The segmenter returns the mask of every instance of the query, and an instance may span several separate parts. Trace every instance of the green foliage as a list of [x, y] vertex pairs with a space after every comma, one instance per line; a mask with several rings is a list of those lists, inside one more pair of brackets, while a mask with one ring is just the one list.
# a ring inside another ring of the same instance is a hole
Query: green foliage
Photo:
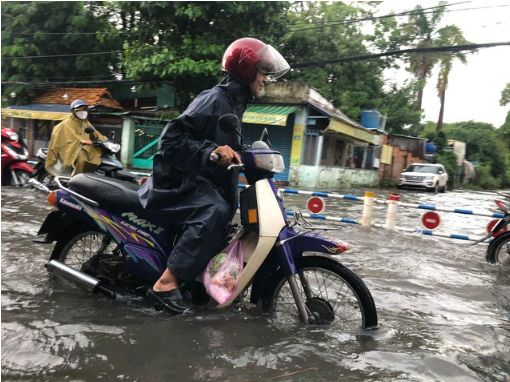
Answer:
[[391, 179], [389, 178], [381, 178], [379, 185], [380, 188], [395, 188], [397, 187], [397, 183]]
[[264, 42], [273, 44], [273, 36], [282, 33], [285, 29], [285, 15], [290, 3], [284, 2], [140, 2], [117, 2], [113, 3], [122, 22], [122, 30], [128, 32], [124, 45], [124, 56], [122, 68], [127, 78], [137, 80], [165, 80], [172, 83], [181, 104], [185, 105], [201, 91], [216, 84], [221, 77], [221, 58], [227, 46], [236, 39], [244, 36], [257, 37], [262, 34]]
[[510, 83], [507, 83], [505, 87], [502, 92], [500, 102], [500, 106], [505, 106], [509, 104], [510, 102]]
[[[105, 34], [115, 31], [115, 26], [108, 20], [109, 14], [99, 2], [41, 2], [15, 1], [17, 2], [2, 2], [2, 24], [1, 28], [2, 54], [2, 81], [17, 82], [21, 81], [34, 82], [63, 81], [69, 82], [86, 79], [113, 79], [119, 57], [114, 53], [89, 56], [69, 56], [74, 54], [115, 51], [120, 45], [115, 34]], [[23, 96], [31, 91], [29, 87], [2, 86], [2, 103], [24, 102]], [[49, 58], [15, 58], [22, 56], [39, 56], [41, 55], [58, 56]], [[18, 96], [15, 100], [7, 95], [14, 91]]]
[[498, 187], [498, 183], [496, 179], [492, 175], [490, 166], [486, 164], [481, 164], [483, 165], [477, 166], [476, 171], [475, 184], [486, 190], [494, 190]]
[[437, 158], [437, 162], [443, 164], [448, 174], [448, 184], [453, 185], [457, 175], [458, 171], [457, 161], [457, 157], [455, 153], [451, 151], [444, 151], [443, 153], [439, 154]]
[[[448, 25], [439, 29], [439, 24], [444, 14], [446, 2], [442, 0], [432, 14], [419, 5], [415, 7], [415, 11], [401, 27], [402, 31], [401, 37], [405, 41], [404, 45], [414, 48], [430, 48], [434, 47], [464, 44], [469, 43], [464, 37], [461, 30], [456, 26]], [[445, 101], [445, 93], [448, 86], [448, 77], [451, 71], [454, 58], [458, 58], [461, 62], [466, 63], [466, 58], [464, 53], [460, 52], [444, 52], [439, 55], [432, 52], [424, 53], [413, 53], [408, 56], [408, 65], [407, 69], [419, 80], [420, 88], [418, 92], [417, 101], [418, 110], [421, 106], [423, 95], [423, 90], [426, 84], [426, 80], [431, 76], [433, 68], [439, 63], [440, 68], [437, 85], [438, 95], [441, 103], [441, 107], [438, 119], [437, 130], [441, 130], [443, 125], [443, 117]], [[420, 126], [416, 124], [416, 131]]]
[[[440, 133], [444, 133], [448, 140], [456, 140], [466, 143], [466, 159], [477, 164], [476, 172], [481, 171], [480, 176], [476, 181], [480, 186], [486, 188], [494, 182], [500, 181], [502, 185], [507, 183], [510, 178], [508, 174], [510, 158], [509, 146], [500, 129], [496, 129], [492, 124], [470, 121], [444, 125], [444, 129], [435, 134], [435, 123], [429, 122], [425, 125], [425, 129], [420, 136], [434, 140]], [[489, 172], [490, 177], [485, 173]]]

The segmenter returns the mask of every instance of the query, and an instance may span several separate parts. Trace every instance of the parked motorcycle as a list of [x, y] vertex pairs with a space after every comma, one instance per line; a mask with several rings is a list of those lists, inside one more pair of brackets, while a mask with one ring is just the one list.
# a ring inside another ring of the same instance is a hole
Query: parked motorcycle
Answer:
[[[334, 238], [321, 236], [313, 231], [336, 228], [310, 225], [298, 212], [290, 222], [272, 176], [286, 168], [279, 152], [271, 150], [266, 129], [260, 140], [250, 146], [244, 145], [240, 155], [243, 162], [229, 167], [230, 171], [242, 171], [250, 185], [240, 193], [241, 225], [231, 225], [231, 240], [238, 239], [242, 241], [244, 267], [239, 279], [237, 291], [223, 306], [227, 306], [244, 297], [264, 310], [274, 312], [277, 319], [300, 321], [307, 324], [334, 322], [347, 329], [374, 328], [378, 323], [376, 307], [370, 291], [362, 280], [352, 271], [335, 259], [352, 245]], [[56, 177], [58, 189], [49, 193], [48, 202], [59, 209], [49, 214], [38, 232], [47, 236], [38, 242], [56, 243], [47, 266], [49, 272], [68, 280], [94, 293], [101, 293], [113, 298], [120, 293], [133, 293], [145, 296], [147, 291], [166, 269], [167, 259], [182, 228], [173, 226], [163, 214], [142, 209], [137, 195], [138, 185], [92, 174], [80, 174], [72, 178]], [[187, 293], [196, 305], [205, 305], [209, 299], [201, 282], [197, 280], [194, 284], [181, 286], [183, 293]], [[231, 113], [220, 118], [220, 126], [224, 132], [235, 133], [240, 120]], [[219, 159], [212, 154], [211, 161]]]
[[493, 228], [489, 234], [472, 244], [476, 244], [482, 242], [492, 237], [494, 238], [489, 244], [486, 254], [486, 258], [489, 263], [493, 264], [510, 260], [510, 231], [506, 231], [505, 229], [510, 223], [510, 194], [502, 193], [496, 193], [499, 195], [507, 199], [506, 201], [497, 199], [494, 200], [499, 210], [503, 212], [504, 216]]
[[1, 129], [1, 156], [2, 178], [1, 182], [2, 186], [7, 185], [13, 185], [19, 187], [24, 186], [30, 178], [34, 170], [27, 162], [28, 156], [28, 149], [21, 135], [14, 130], [9, 128]]
[[[108, 140], [102, 141], [93, 141], [92, 147], [98, 147], [102, 150], [101, 160], [101, 164], [96, 168], [95, 172], [105, 176], [134, 183], [138, 183], [138, 177], [128, 171], [123, 170], [123, 165], [114, 154], [119, 153], [121, 145]], [[47, 172], [45, 168], [45, 163], [48, 151], [48, 148], [40, 148], [37, 153], [37, 157], [38, 161], [34, 167], [34, 173], [31, 177], [51, 189], [57, 188], [53, 175]], [[84, 131], [89, 134], [94, 132], [93, 127], [87, 127]]]

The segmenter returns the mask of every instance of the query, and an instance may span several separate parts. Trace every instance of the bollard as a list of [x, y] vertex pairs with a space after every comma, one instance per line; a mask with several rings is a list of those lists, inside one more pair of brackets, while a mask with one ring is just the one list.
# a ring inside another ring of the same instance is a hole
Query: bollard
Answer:
[[400, 199], [400, 198], [399, 194], [395, 194], [391, 193], [389, 197], [388, 204], [386, 219], [385, 229], [391, 230], [395, 229], [395, 225], [396, 219], [397, 209]]
[[364, 226], [371, 226], [373, 222], [373, 209], [374, 199], [376, 195], [374, 192], [365, 191], [364, 200], [363, 212], [361, 221], [361, 225]]

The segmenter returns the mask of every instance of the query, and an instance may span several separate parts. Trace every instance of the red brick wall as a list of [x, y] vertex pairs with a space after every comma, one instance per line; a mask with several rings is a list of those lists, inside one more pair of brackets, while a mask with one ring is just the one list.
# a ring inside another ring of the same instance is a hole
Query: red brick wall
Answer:
[[[401, 150], [399, 146], [393, 146], [392, 163], [388, 165], [381, 164], [379, 170], [379, 179], [384, 179], [382, 178], [390, 179], [396, 182], [398, 179], [402, 171], [410, 165], [417, 162], [421, 162], [423, 160], [418, 157], [414, 157], [409, 151]], [[382, 144], [387, 144], [388, 138], [387, 136], [383, 136]]]

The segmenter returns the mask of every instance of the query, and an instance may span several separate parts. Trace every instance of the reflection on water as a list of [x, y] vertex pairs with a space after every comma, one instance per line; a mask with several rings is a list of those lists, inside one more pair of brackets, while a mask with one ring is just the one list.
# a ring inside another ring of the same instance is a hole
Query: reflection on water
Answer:
[[[49, 210], [41, 196], [31, 191], [5, 188], [2, 192], [2, 376], [4, 381], [160, 381], [164, 380], [201, 381], [254, 381], [267, 380], [290, 381], [395, 381], [505, 381], [510, 379], [510, 276], [507, 267], [488, 265], [484, 258], [485, 247], [449, 239], [340, 224], [338, 230], [328, 232], [355, 245], [354, 249], [340, 257], [341, 261], [360, 275], [371, 290], [377, 305], [381, 326], [379, 330], [366, 332], [341, 332], [333, 327], [284, 325], [248, 306], [233, 307], [223, 310], [202, 309], [190, 315], [171, 317], [155, 311], [145, 299], [125, 297], [113, 301], [84, 291], [64, 281], [49, 278], [43, 268], [53, 246], [32, 243], [31, 239]], [[415, 192], [403, 192], [404, 202], [483, 209], [493, 208], [490, 195], [454, 192], [438, 195]], [[442, 231], [481, 236], [489, 219], [443, 213]], [[362, 203], [328, 199], [325, 214], [356, 219], [361, 217]], [[418, 227], [422, 210], [399, 211], [397, 226]], [[285, 196], [289, 209], [304, 209], [307, 196]], [[385, 222], [385, 206], [376, 205], [374, 219]], [[349, 194], [362, 195], [362, 190], [348, 190]], [[381, 191], [378, 197], [385, 198], [389, 192]]]

